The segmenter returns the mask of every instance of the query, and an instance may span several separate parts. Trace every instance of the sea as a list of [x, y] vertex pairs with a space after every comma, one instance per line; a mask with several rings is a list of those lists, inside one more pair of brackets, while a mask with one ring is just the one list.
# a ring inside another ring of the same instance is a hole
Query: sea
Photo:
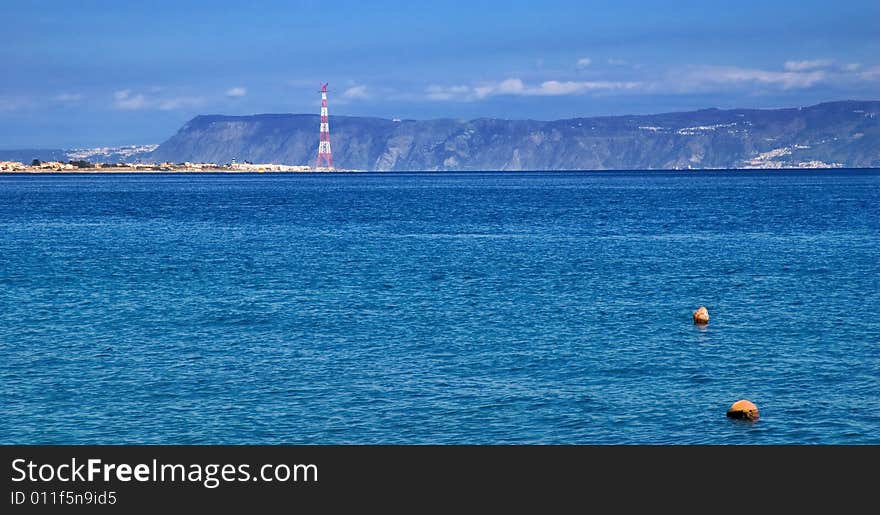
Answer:
[[[823, 170], [400, 173], [110, 174], [0, 174], [0, 444], [401, 444], [794, 445], [880, 444], [880, 170]], [[752, 422], [729, 419], [725, 411], [741, 398], [757, 404], [761, 418]], [[710, 311], [709, 325], [695, 325], [691, 315], [701, 305]]]

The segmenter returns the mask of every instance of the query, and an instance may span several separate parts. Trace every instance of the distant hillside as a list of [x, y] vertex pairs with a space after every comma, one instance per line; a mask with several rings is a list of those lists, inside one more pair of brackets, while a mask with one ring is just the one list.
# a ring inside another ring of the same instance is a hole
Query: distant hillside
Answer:
[[93, 163], [103, 163], [134, 162], [143, 161], [143, 157], [149, 154], [156, 149], [159, 145], [131, 145], [127, 146], [67, 149], [34, 149], [0, 150], [0, 161], [16, 161], [28, 164], [35, 159], [42, 161], [59, 161], [63, 162], [83, 160]]
[[[717, 109], [650, 115], [577, 118], [555, 121], [503, 120], [499, 119], [400, 121], [376, 118], [331, 116], [329, 124], [336, 167], [370, 170], [541, 170], [568, 169], [664, 169], [821, 166], [880, 167], [880, 101], [841, 101], [800, 108], [765, 110], [721, 110]], [[318, 116], [301, 114], [266, 114], [246, 116], [205, 115], [194, 118], [144, 159], [157, 161], [229, 163], [232, 159], [257, 163], [314, 164], [318, 135]]]
[[[330, 116], [330, 131], [335, 163], [339, 168], [367, 170], [558, 170], [828, 167], [880, 167], [880, 101], [839, 101], [801, 108], [766, 110], [706, 110], [664, 114], [582, 118], [553, 121], [487, 119], [463, 120], [444, 119], [417, 121], [360, 117]], [[195, 117], [161, 145], [67, 149], [0, 150], [0, 161], [85, 160], [92, 162], [240, 162], [314, 165], [318, 140], [318, 116], [309, 114], [265, 114], [246, 116], [203, 115]]]
[[44, 161], [68, 161], [66, 151], [62, 149], [15, 149], [13, 150], [0, 150], [0, 161], [12, 161], [30, 164], [35, 158]]

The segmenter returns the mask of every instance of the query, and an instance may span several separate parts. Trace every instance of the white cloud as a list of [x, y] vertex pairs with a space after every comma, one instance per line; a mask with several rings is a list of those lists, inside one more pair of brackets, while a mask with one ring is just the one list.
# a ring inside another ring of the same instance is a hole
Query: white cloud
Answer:
[[823, 83], [838, 85], [851, 84], [857, 81], [870, 81], [880, 78], [877, 71], [880, 67], [863, 69], [861, 63], [836, 64], [830, 60], [813, 60], [809, 61], [786, 61], [781, 70], [770, 70], [754, 68], [743, 68], [732, 66], [712, 66], [692, 67], [686, 70], [671, 70], [668, 79], [658, 86], [680, 93], [696, 91], [711, 91], [727, 87], [751, 87], [762, 86], [779, 88], [783, 90], [804, 89]]
[[599, 91], [603, 90], [607, 91], [632, 90], [641, 87], [643, 83], [632, 81], [567, 81], [561, 82], [552, 80], [544, 82], [537, 88], [527, 91], [526, 94], [539, 95], [558, 95], [581, 94], [594, 91]]
[[367, 87], [363, 85], [357, 85], [359, 86], [354, 86], [347, 89], [343, 92], [342, 97], [346, 99], [352, 100], [359, 99], [365, 99], [370, 97], [367, 91]]
[[226, 97], [237, 98], [243, 97], [247, 95], [247, 89], [243, 87], [235, 87], [228, 89], [225, 93]]
[[469, 95], [472, 91], [472, 87], [461, 85], [449, 86], [447, 87], [435, 85], [430, 85], [426, 90], [426, 97], [430, 100], [449, 100], [463, 98]]
[[61, 93], [52, 98], [54, 101], [65, 103], [75, 103], [80, 101], [83, 99], [83, 95], [78, 93]]
[[131, 110], [154, 109], [166, 111], [196, 107], [204, 103], [204, 97], [184, 96], [158, 98], [152, 97], [148, 97], [141, 93], [134, 94], [130, 89], [127, 89], [114, 92], [114, 108], [122, 110]]
[[591, 65], [592, 64], [592, 60], [591, 59], [587, 57], [583, 57], [578, 60], [576, 64], [578, 68], [585, 68]]
[[799, 72], [791, 71], [776, 71], [734, 67], [706, 67], [697, 69], [676, 80], [679, 84], [689, 88], [698, 88], [715, 85], [758, 84], [776, 86], [786, 89], [808, 88], [824, 80], [829, 76], [825, 70], [816, 70]]
[[549, 96], [557, 96], [579, 94], [601, 90], [623, 90], [636, 88], [641, 84], [637, 82], [593, 81], [563, 81], [549, 80], [533, 86], [528, 86], [519, 79], [507, 79], [497, 84], [478, 87], [474, 90], [480, 98], [493, 95]]
[[155, 106], [160, 110], [166, 111], [196, 107], [202, 105], [205, 100], [201, 97], [176, 97], [172, 98], [163, 99], [156, 101]]
[[826, 68], [832, 64], [832, 60], [822, 59], [816, 60], [803, 60], [797, 61], [793, 60], [785, 61], [784, 66], [785, 70], [792, 72], [801, 72]]
[[127, 89], [125, 90], [121, 90], [114, 93], [114, 105], [117, 109], [126, 110], [137, 110], [145, 108], [147, 104], [145, 96], [141, 94], [132, 95], [132, 91]]
[[865, 70], [857, 75], [861, 79], [871, 81], [876, 80], [880, 80], [880, 66], [875, 66]]
[[[575, 80], [548, 80], [532, 84], [515, 77], [502, 80], [463, 85], [450, 86], [432, 85], [425, 89], [423, 98], [438, 101], [456, 101], [471, 102], [499, 96], [559, 96], [618, 93], [623, 94], [685, 94], [697, 92], [718, 92], [734, 90], [756, 91], [768, 89], [787, 90], [807, 89], [821, 83], [836, 84], [851, 84], [856, 81], [880, 81], [880, 66], [863, 68], [859, 63], [839, 65], [830, 60], [814, 60], [810, 61], [788, 61], [776, 70], [731, 66], [697, 66], [668, 70], [666, 77], [653, 80], [640, 80], [634, 77], [624, 79], [583, 81]], [[608, 60], [617, 64], [627, 64], [622, 61]]]
[[493, 95], [522, 95], [526, 91], [526, 87], [522, 80], [517, 78], [510, 78], [502, 81], [498, 83], [481, 85], [472, 89], [477, 98], [484, 98]]
[[614, 66], [623, 66], [627, 64], [628, 64], [627, 61], [619, 59], [610, 58], [606, 60], [608, 64]]
[[468, 86], [460, 85], [448, 87], [433, 85], [427, 89], [427, 98], [433, 100], [459, 100], [468, 101], [484, 99], [493, 96], [557, 96], [581, 94], [600, 91], [617, 91], [638, 89], [643, 84], [639, 82], [600, 81], [565, 81], [549, 80], [536, 85], [528, 85], [518, 78], [510, 78], [499, 82], [485, 83], [475, 86]]

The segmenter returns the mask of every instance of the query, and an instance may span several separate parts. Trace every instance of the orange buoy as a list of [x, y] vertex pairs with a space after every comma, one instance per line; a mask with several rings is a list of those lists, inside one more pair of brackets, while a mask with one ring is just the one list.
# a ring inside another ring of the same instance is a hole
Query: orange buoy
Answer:
[[736, 419], [753, 421], [759, 419], [759, 411], [756, 405], [750, 401], [746, 400], [739, 400], [733, 403], [726, 413], [727, 417]]
[[704, 306], [700, 306], [693, 314], [693, 319], [695, 324], [708, 324], [709, 320], [709, 314], [707, 308]]

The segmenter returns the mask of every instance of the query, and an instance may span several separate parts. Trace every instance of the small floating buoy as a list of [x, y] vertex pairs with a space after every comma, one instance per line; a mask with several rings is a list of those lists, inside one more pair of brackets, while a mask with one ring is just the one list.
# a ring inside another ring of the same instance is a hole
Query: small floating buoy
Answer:
[[707, 308], [704, 306], [700, 306], [693, 314], [693, 319], [695, 324], [708, 324], [709, 320], [709, 314]]
[[756, 405], [750, 401], [746, 400], [739, 400], [731, 405], [726, 414], [729, 418], [754, 421], [759, 419], [759, 411]]

